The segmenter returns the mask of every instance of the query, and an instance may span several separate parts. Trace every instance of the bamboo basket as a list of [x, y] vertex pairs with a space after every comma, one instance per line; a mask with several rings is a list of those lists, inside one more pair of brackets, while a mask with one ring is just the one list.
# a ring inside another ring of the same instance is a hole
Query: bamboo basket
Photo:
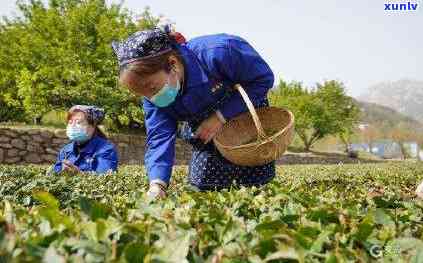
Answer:
[[294, 116], [289, 110], [277, 107], [264, 107], [255, 109], [247, 94], [238, 83], [235, 87], [240, 93], [247, 106], [249, 111], [241, 114], [227, 122], [225, 124], [213, 140], [216, 147], [223, 156], [230, 161], [235, 164], [243, 166], [257, 166], [269, 163], [280, 158], [287, 149], [288, 145], [292, 142], [294, 131]]

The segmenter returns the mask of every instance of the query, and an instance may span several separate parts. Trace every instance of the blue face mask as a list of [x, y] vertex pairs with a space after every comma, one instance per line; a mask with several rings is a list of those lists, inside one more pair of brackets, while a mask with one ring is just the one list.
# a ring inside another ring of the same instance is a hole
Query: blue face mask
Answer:
[[150, 99], [149, 99], [152, 103], [158, 107], [165, 107], [169, 105], [173, 102], [174, 102], [177, 96], [178, 92], [180, 88], [180, 83], [178, 79], [176, 86], [172, 86], [169, 84], [164, 85], [161, 90]]
[[80, 125], [68, 125], [66, 131], [67, 137], [72, 141], [78, 142], [80, 143], [88, 141], [90, 137], [89, 136], [86, 130], [87, 129]]

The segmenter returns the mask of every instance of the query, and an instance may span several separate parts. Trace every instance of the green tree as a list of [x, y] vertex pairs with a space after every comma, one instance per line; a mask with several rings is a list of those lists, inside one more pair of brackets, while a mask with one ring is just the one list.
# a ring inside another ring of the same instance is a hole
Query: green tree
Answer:
[[299, 82], [295, 82], [287, 83], [281, 80], [277, 88], [271, 93], [270, 100], [272, 105], [285, 107], [291, 110], [295, 117], [295, 129], [297, 134], [302, 141], [306, 152], [310, 150], [314, 143], [328, 135], [337, 135], [344, 136], [351, 133], [358, 117], [359, 111], [353, 102], [351, 97], [347, 97], [343, 84], [336, 81], [327, 81], [322, 84], [318, 84], [314, 89], [307, 89]]
[[23, 121], [25, 118], [25, 110], [17, 95], [16, 82], [16, 76], [25, 63], [23, 53], [19, 51], [19, 44], [21, 40], [21, 34], [24, 32], [22, 23], [18, 18], [13, 22], [4, 17], [3, 20], [0, 24], [0, 122], [11, 121]]
[[[51, 0], [46, 4], [39, 0], [18, 1], [18, 7], [23, 16], [12, 19], [5, 19], [1, 25], [1, 39], [0, 57], [3, 62], [0, 66], [0, 86], [3, 94], [1, 100], [8, 105], [17, 109], [23, 109], [27, 118], [39, 120], [42, 115], [51, 110], [65, 110], [75, 104], [92, 104], [104, 107], [113, 123], [119, 128], [135, 120], [142, 121], [143, 117], [136, 98], [129, 94], [127, 90], [119, 88], [117, 84], [117, 68], [116, 59], [110, 44], [114, 40], [123, 39], [135, 31], [153, 27], [159, 21], [146, 9], [137, 19], [119, 4], [106, 5], [105, 0]], [[2, 35], [7, 36], [5, 40]]]
[[351, 129], [346, 129], [339, 132], [339, 138], [343, 144], [344, 146], [344, 150], [345, 152], [349, 152], [351, 143], [356, 136], [357, 133], [355, 129], [353, 128], [349, 128]]
[[318, 84], [314, 95], [320, 106], [313, 127], [314, 131], [313, 135], [316, 141], [329, 134], [338, 136], [344, 143], [346, 152], [348, 151], [348, 147], [355, 133], [354, 129], [356, 128], [360, 113], [359, 109], [352, 98], [346, 95], [346, 91], [343, 83], [333, 80], [329, 81], [326, 81], [322, 84]]

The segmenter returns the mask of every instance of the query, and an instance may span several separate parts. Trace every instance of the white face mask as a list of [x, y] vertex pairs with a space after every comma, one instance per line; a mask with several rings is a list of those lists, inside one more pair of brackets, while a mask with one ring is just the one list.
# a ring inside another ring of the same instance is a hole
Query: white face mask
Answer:
[[82, 142], [88, 141], [90, 138], [87, 131], [87, 127], [79, 124], [75, 124], [77, 125], [68, 125], [66, 131], [67, 136], [71, 141]]

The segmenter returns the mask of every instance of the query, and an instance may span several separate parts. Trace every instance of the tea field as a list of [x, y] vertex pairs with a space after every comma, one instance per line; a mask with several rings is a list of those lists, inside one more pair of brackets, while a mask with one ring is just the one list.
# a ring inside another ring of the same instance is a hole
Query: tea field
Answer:
[[356, 165], [283, 166], [278, 168], [278, 176], [273, 182], [262, 188], [244, 188], [218, 192], [198, 193], [185, 184], [187, 167], [176, 167], [168, 198], [160, 201], [151, 201], [146, 198], [147, 181], [144, 168], [139, 166], [125, 166], [116, 174], [102, 176], [86, 175], [48, 175], [46, 167], [34, 166], [0, 166], [0, 262], [241, 262], [423, 262], [423, 201], [416, 199], [414, 192], [417, 183], [423, 180], [423, 165], [415, 163], [396, 163]]

